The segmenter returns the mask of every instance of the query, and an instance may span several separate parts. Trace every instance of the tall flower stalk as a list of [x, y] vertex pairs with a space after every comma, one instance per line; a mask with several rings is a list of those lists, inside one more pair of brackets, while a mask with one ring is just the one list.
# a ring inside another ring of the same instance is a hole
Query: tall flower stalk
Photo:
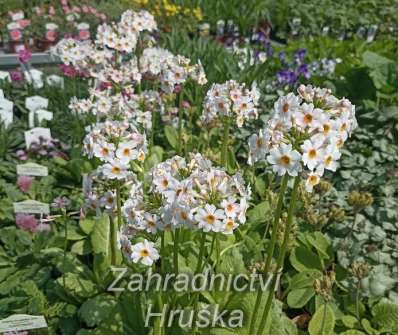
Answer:
[[[337, 162], [341, 155], [340, 149], [357, 125], [355, 114], [355, 107], [346, 99], [338, 99], [332, 95], [330, 90], [301, 85], [298, 89], [298, 97], [293, 92], [281, 97], [274, 103], [274, 110], [270, 117], [266, 128], [251, 136], [249, 140], [250, 153], [248, 163], [254, 165], [256, 161], [266, 160], [271, 164], [273, 172], [283, 177], [282, 184], [278, 200], [264, 272], [268, 275], [273, 257], [276, 241], [276, 235], [283, 202], [283, 196], [287, 183], [288, 176], [295, 177], [288, 213], [287, 225], [285, 229], [282, 245], [276, 261], [276, 273], [271, 276], [268, 298], [261, 319], [259, 328], [255, 334], [260, 335], [267, 321], [272, 303], [274, 292], [285, 259], [296, 203], [297, 191], [302, 175], [305, 179], [305, 188], [307, 192], [312, 192], [314, 186], [318, 184], [325, 171], [336, 171]], [[258, 292], [254, 313], [250, 326], [250, 333], [252, 333], [261, 303], [262, 292]]]
[[272, 279], [271, 284], [269, 288], [269, 292], [266, 303], [258, 330], [256, 335], [260, 335], [266, 324], [272, 304], [274, 293], [279, 276], [282, 271], [284, 261], [288, 245], [294, 215], [294, 211], [296, 207], [297, 193], [301, 177], [297, 176], [294, 181], [293, 189], [291, 195], [290, 204], [288, 212], [287, 224], [286, 225], [282, 244], [281, 249], [278, 256], [275, 271], [277, 272], [272, 275]]

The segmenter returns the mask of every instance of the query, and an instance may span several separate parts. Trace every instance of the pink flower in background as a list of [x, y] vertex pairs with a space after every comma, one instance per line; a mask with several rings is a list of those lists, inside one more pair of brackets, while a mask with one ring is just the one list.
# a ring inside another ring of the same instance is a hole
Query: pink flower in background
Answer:
[[71, 10], [68, 6], [64, 6], [62, 7], [65, 14], [69, 14], [71, 11]]
[[11, 70], [10, 73], [11, 80], [15, 82], [19, 82], [23, 80], [24, 78], [22, 71], [18, 70]]
[[28, 156], [27, 158], [27, 153], [23, 150], [17, 150], [16, 153], [16, 155], [18, 159], [23, 161], [27, 160]]
[[101, 13], [99, 16], [99, 18], [103, 20], [104, 21], [105, 21], [107, 17], [106, 16], [105, 14]]
[[31, 186], [33, 181], [34, 181], [34, 177], [28, 176], [19, 176], [17, 180], [17, 184], [21, 191], [25, 193], [28, 192]]
[[90, 32], [87, 30], [83, 30], [79, 31], [79, 39], [82, 40], [86, 40], [90, 38]]
[[46, 38], [47, 40], [52, 42], [56, 40], [57, 36], [57, 34], [55, 30], [48, 30], [46, 33]]
[[82, 7], [82, 12], [85, 13], [89, 13], [89, 8], [85, 5], [83, 6]]
[[16, 22], [20, 25], [20, 27], [23, 29], [30, 25], [30, 20], [24, 19], [20, 20]]
[[22, 38], [22, 34], [21, 31], [17, 30], [13, 30], [8, 34], [10, 34], [10, 38], [14, 41], [18, 41]]
[[186, 109], [189, 109], [191, 106], [189, 102], [185, 100], [182, 102], [182, 107]]
[[24, 48], [18, 52], [18, 58], [22, 63], [26, 63], [30, 61], [32, 57], [32, 55], [29, 51]]
[[36, 9], [36, 14], [39, 15], [43, 15], [44, 13], [44, 11], [42, 7], [36, 7], [35, 11]]
[[20, 229], [24, 230], [28, 230], [32, 232], [36, 231], [37, 230], [38, 222], [34, 215], [26, 214], [17, 214], [16, 217], [16, 224]]
[[77, 6], [73, 6], [72, 9], [73, 12], [77, 13], [81, 13], [81, 8]]
[[50, 16], [56, 15], [55, 14], [55, 8], [52, 6], [51, 7], [50, 5], [49, 10], [48, 12]]
[[66, 77], [68, 77], [72, 78], [76, 77], [76, 71], [73, 66], [69, 66], [62, 64], [61, 63], [60, 68], [61, 70]]
[[67, 6], [68, 4], [68, 0], [61, 0], [61, 4], [64, 6]]

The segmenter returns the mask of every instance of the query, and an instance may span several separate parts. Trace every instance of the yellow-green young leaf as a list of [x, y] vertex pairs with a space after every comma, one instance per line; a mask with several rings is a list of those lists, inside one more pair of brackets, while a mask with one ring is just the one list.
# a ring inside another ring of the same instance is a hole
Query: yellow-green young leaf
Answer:
[[367, 334], [363, 332], [358, 330], [353, 329], [351, 330], [346, 331], [342, 333], [340, 334], [342, 335], [365, 335]]
[[166, 137], [169, 143], [173, 149], [178, 149], [179, 144], [178, 141], [178, 135], [177, 131], [174, 127], [170, 126], [165, 126], [164, 130], [165, 132]]
[[378, 335], [380, 332], [372, 327], [372, 326], [369, 320], [365, 319], [362, 319], [361, 322], [361, 324], [364, 330], [369, 334], [374, 335]]
[[333, 310], [327, 305], [322, 305], [315, 313], [312, 318], [309, 324], [308, 330], [310, 335], [329, 335], [333, 334], [333, 332], [335, 325], [335, 316]]
[[315, 292], [313, 288], [314, 287], [306, 287], [308, 288], [303, 288], [297, 289], [290, 291], [287, 298], [287, 302], [290, 308], [300, 308], [307, 304], [308, 301], [314, 296]]
[[342, 323], [348, 328], [356, 328], [358, 324], [358, 320], [354, 316], [348, 315], [344, 315], [341, 319]]

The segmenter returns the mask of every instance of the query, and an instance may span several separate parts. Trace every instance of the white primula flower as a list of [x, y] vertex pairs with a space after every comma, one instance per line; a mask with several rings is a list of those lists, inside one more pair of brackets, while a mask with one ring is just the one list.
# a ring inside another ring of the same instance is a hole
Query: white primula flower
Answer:
[[305, 184], [305, 188], [307, 192], [312, 192], [314, 186], [318, 184], [320, 180], [320, 176], [318, 172], [310, 172], [307, 177]]
[[232, 197], [225, 199], [221, 202], [221, 205], [224, 209], [225, 213], [228, 218], [235, 218], [238, 214], [240, 210], [239, 204], [236, 203], [236, 199]]
[[226, 218], [228, 219], [224, 220], [221, 232], [224, 234], [228, 235], [233, 234], [233, 232], [239, 225], [235, 222], [234, 218]]
[[220, 209], [217, 209], [214, 205], [206, 204], [204, 208], [199, 208], [194, 218], [198, 223], [198, 228], [203, 229], [203, 231], [208, 232], [212, 231], [215, 232], [219, 232], [222, 227], [222, 222], [225, 218], [224, 211]]
[[341, 158], [341, 154], [335, 145], [329, 145], [324, 149], [323, 154], [323, 159], [319, 167], [318, 168], [322, 173], [323, 174], [323, 170], [326, 169], [332, 171], [336, 171], [338, 165], [337, 161]]
[[319, 141], [305, 140], [303, 144], [301, 146], [302, 151], [303, 149], [302, 159], [303, 163], [311, 170], [313, 170], [320, 164], [323, 159], [323, 151], [321, 148], [323, 144], [321, 141]]
[[295, 122], [302, 130], [309, 129], [309, 131], [311, 131], [319, 127], [320, 125], [319, 119], [320, 119], [322, 112], [323, 111], [317, 108], [314, 108], [313, 104], [308, 104], [304, 103], [301, 107], [301, 108], [295, 115]]
[[131, 260], [135, 263], [141, 262], [144, 265], [150, 266], [156, 261], [160, 258], [158, 251], [154, 248], [154, 243], [149, 241], [145, 239], [144, 242], [140, 242], [131, 246]]
[[105, 164], [101, 167], [101, 170], [105, 178], [110, 179], [115, 179], [120, 180], [124, 179], [130, 175], [131, 174], [128, 170], [129, 166], [118, 159], [115, 159]]
[[280, 97], [275, 103], [274, 105], [274, 109], [275, 111], [279, 117], [285, 120], [290, 120], [293, 115], [297, 112], [300, 106], [300, 98], [293, 94], [294, 93], [289, 93], [288, 95]]
[[267, 158], [268, 162], [273, 165], [273, 171], [280, 176], [284, 175], [287, 173], [291, 176], [297, 176], [301, 170], [301, 166], [300, 162], [301, 156], [299, 152], [295, 150], [292, 150], [292, 144], [286, 144], [282, 143], [279, 147], [274, 148], [270, 150], [269, 155]]
[[115, 147], [114, 144], [103, 141], [102, 141], [98, 143], [95, 143], [93, 147], [93, 151], [95, 156], [96, 157], [103, 161], [108, 162], [113, 160], [114, 156]]
[[116, 157], [120, 159], [120, 161], [127, 164], [128, 163], [132, 160], [136, 159], [138, 155], [138, 151], [134, 149], [136, 147], [136, 143], [133, 141], [129, 141], [125, 142], [119, 143], [118, 148], [116, 152]]

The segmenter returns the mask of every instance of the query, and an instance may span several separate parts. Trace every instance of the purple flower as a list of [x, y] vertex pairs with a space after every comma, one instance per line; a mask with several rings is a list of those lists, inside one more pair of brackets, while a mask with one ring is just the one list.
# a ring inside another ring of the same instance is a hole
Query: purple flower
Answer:
[[20, 160], [27, 160], [28, 157], [26, 152], [23, 150], [17, 150], [16, 153], [17, 158]]
[[19, 188], [22, 192], [27, 193], [29, 190], [33, 181], [34, 181], [34, 177], [28, 176], [19, 176], [17, 180], [17, 184]]
[[63, 196], [59, 196], [61, 197], [58, 197], [53, 200], [52, 207], [60, 209], [65, 209], [71, 205], [71, 200], [68, 198]]
[[16, 224], [19, 228], [23, 230], [27, 230], [33, 232], [37, 230], [38, 225], [38, 221], [35, 217], [34, 215], [22, 214], [17, 214], [16, 217]]
[[20, 62], [25, 63], [29, 62], [31, 60], [32, 56], [32, 55], [28, 50], [24, 49], [23, 49], [18, 52], [18, 58]]
[[10, 73], [11, 80], [15, 82], [19, 82], [23, 80], [24, 78], [23, 73], [21, 71], [17, 70], [11, 70]]
[[298, 70], [297, 70], [299, 74], [304, 76], [307, 80], [308, 79], [312, 76], [311, 75], [308, 64], [301, 64], [298, 68]]
[[303, 48], [296, 50], [294, 54], [294, 58], [300, 63], [303, 61], [307, 52], [307, 50]]

